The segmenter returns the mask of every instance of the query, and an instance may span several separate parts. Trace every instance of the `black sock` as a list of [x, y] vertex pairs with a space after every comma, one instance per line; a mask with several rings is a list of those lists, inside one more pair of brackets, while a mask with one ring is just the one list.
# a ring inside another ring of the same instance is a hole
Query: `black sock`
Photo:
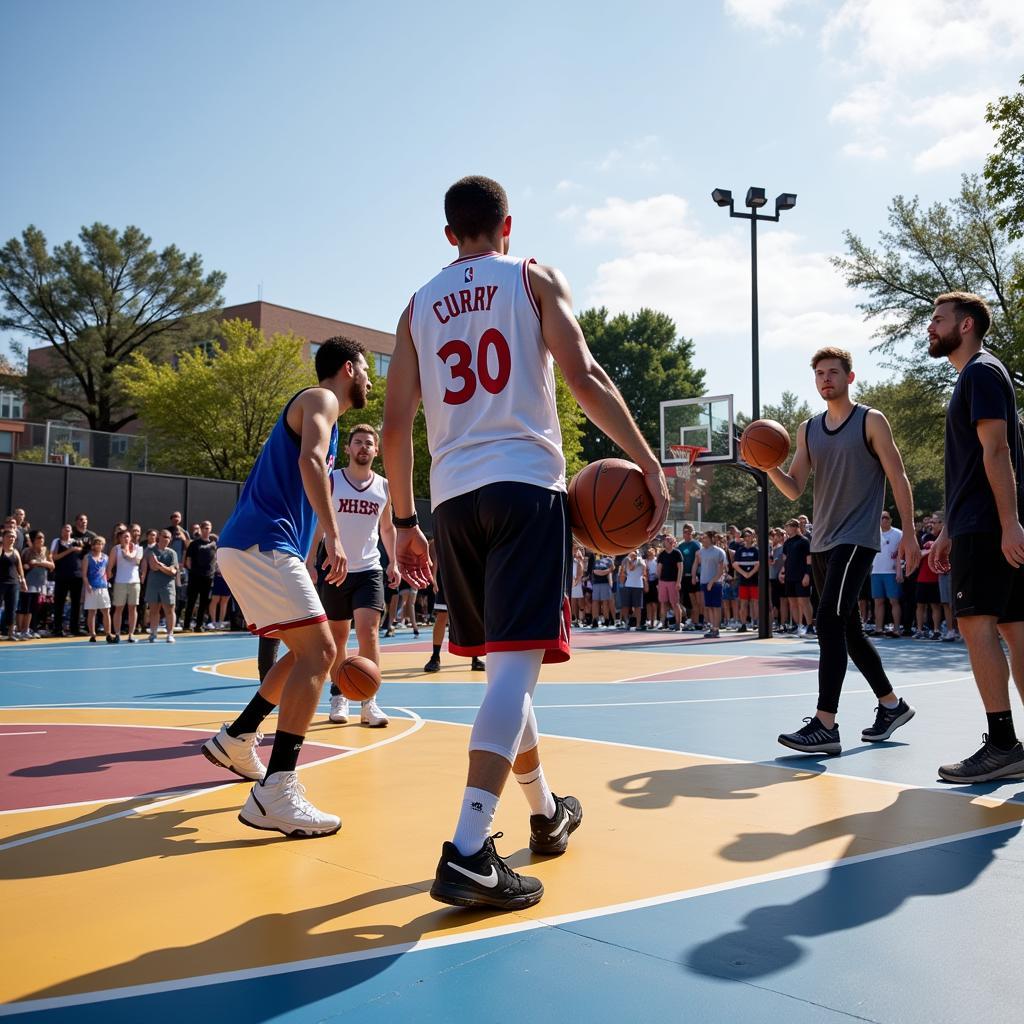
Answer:
[[292, 772], [296, 770], [298, 757], [305, 737], [300, 735], [288, 733], [278, 730], [276, 734], [270, 758], [267, 767], [265, 781], [277, 772]]
[[989, 736], [989, 742], [1001, 750], [1009, 750], [1016, 744], [1017, 740], [1014, 728], [1011, 710], [987, 713]]
[[439, 660], [441, 649], [441, 645], [435, 643], [432, 647], [432, 660]]
[[267, 674], [276, 661], [281, 641], [275, 638], [268, 638], [260, 637], [258, 643], [258, 673], [261, 684]]
[[237, 739], [240, 735], [254, 733], [273, 710], [275, 705], [264, 698], [258, 691], [247, 706], [236, 719], [227, 729], [227, 735]]
[[342, 695], [340, 690], [335, 683], [332, 682], [330, 688], [330, 693], [331, 697], [336, 697]]

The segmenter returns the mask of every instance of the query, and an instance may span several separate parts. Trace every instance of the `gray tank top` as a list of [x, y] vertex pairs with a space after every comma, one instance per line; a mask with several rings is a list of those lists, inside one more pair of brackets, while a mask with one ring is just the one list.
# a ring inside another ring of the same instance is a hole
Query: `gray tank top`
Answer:
[[812, 552], [824, 552], [842, 544], [851, 544], [880, 551], [880, 519], [884, 498], [886, 478], [880, 462], [868, 445], [866, 430], [868, 407], [858, 404], [838, 428], [831, 430], [825, 425], [825, 412], [807, 421], [806, 440], [811, 466], [814, 471]]

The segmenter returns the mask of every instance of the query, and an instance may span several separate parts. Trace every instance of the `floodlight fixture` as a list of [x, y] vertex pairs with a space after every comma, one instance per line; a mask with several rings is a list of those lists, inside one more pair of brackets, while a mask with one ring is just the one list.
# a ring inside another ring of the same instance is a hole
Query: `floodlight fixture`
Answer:
[[759, 209], [767, 204], [765, 188], [749, 187], [746, 194], [745, 204], [748, 208]]
[[797, 197], [796, 194], [788, 193], [782, 193], [776, 197], [775, 202], [776, 213], [786, 210], [794, 209]]
[[733, 201], [732, 194], [730, 190], [716, 188], [712, 193], [712, 200], [720, 207], [727, 207], [731, 205]]

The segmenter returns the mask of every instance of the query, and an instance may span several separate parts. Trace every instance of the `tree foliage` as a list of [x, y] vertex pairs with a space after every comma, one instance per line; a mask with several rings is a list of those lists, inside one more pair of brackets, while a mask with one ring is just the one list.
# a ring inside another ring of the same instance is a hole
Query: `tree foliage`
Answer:
[[[660, 427], [659, 408], [661, 400], [699, 396], [704, 390], [705, 371], [694, 367], [694, 346], [692, 340], [677, 336], [677, 327], [669, 315], [645, 308], [634, 314], [622, 313], [610, 318], [607, 308], [584, 310], [577, 318], [593, 355], [604, 368], [620, 390], [642, 433], [653, 449], [657, 450]], [[586, 462], [621, 454], [613, 442], [587, 420], [582, 425], [582, 458]]]
[[18, 338], [11, 348], [23, 360], [28, 346], [41, 342], [48, 344], [53, 363], [44, 369], [31, 367], [22, 387], [34, 410], [57, 417], [83, 417], [93, 430], [116, 431], [132, 420], [137, 412], [118, 383], [117, 368], [140, 351], [156, 363], [213, 335], [213, 315], [220, 306], [225, 274], [218, 272], [204, 273], [200, 255], [187, 256], [172, 244], [158, 253], [151, 248], [151, 239], [131, 225], [119, 233], [115, 228], [97, 223], [81, 229], [78, 244], [69, 241], [50, 250], [43, 232], [30, 225], [19, 238], [11, 238], [0, 250], [0, 295], [3, 299], [0, 329], [12, 330]]
[[960, 193], [950, 201], [922, 209], [919, 200], [896, 196], [889, 208], [889, 229], [881, 234], [879, 247], [873, 248], [851, 231], [844, 232], [847, 256], [833, 258], [832, 264], [842, 273], [848, 286], [859, 289], [868, 296], [858, 305], [868, 319], [879, 323], [874, 335], [880, 341], [876, 348], [889, 357], [888, 365], [911, 373], [937, 395], [950, 389], [954, 372], [945, 360], [932, 360], [927, 356], [926, 327], [932, 315], [934, 298], [945, 291], [964, 290], [981, 294], [992, 307], [993, 323], [985, 343], [1006, 365], [1017, 385], [1024, 385], [1024, 260], [1000, 222], [998, 207], [977, 176], [963, 176]]
[[159, 470], [231, 480], [244, 480], [287, 401], [300, 389], [317, 383], [312, 366], [301, 359], [303, 339], [293, 334], [274, 334], [269, 340], [247, 320], [228, 320], [218, 327], [224, 345], [209, 356], [199, 347], [181, 354], [175, 363], [153, 360], [139, 351], [116, 372], [117, 384], [145, 423], [150, 444], [151, 463]]
[[[996, 148], [986, 161], [984, 175], [994, 203], [1001, 204], [997, 219], [1000, 227], [1006, 229], [1011, 239], [1024, 238], [1024, 92], [1019, 91], [1011, 95], [1002, 97], [987, 106], [986, 120], [997, 133]], [[1024, 75], [1019, 79], [1019, 85], [1024, 86]]]

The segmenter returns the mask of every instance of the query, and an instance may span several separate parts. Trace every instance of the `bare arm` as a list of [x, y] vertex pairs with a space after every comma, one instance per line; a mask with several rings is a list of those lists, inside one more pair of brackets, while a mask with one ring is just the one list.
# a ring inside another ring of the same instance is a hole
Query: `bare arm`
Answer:
[[390, 486], [385, 482], [385, 491], [387, 496], [384, 506], [381, 511], [379, 525], [380, 536], [388, 558], [387, 577], [390, 585], [397, 589], [400, 577], [397, 566], [396, 554], [397, 538], [397, 531], [392, 521], [390, 510]]
[[[409, 326], [408, 307], [401, 315], [396, 332], [396, 342], [389, 367], [381, 441], [382, 454], [387, 472], [392, 509], [396, 518], [405, 519], [415, 514], [412, 475], [414, 461], [412, 431], [421, 396], [418, 361]], [[434, 582], [426, 538], [418, 527], [397, 530], [395, 554], [398, 571], [418, 590]]]
[[562, 274], [553, 268], [531, 264], [528, 271], [531, 287], [540, 309], [543, 341], [561, 370], [572, 393], [589, 419], [625, 452], [642, 470], [655, 507], [648, 525], [648, 536], [653, 536], [664, 523], [668, 512], [669, 498], [667, 485], [659, 463], [641, 434], [620, 393], [605, 371], [594, 359], [573, 313], [569, 286]]
[[792, 501], [797, 500], [804, 491], [811, 469], [806, 440], [807, 420], [798, 426], [796, 451], [788, 472], [778, 468], [767, 471], [768, 477], [782, 494]]
[[332, 508], [329, 472], [327, 461], [332, 431], [339, 414], [338, 400], [333, 393], [324, 388], [311, 388], [300, 395], [292, 405], [301, 417], [300, 446], [298, 463], [304, 489], [324, 536], [327, 555], [323, 567], [327, 569], [326, 582], [334, 584], [342, 582], [347, 574], [347, 558], [339, 536]]
[[1006, 437], [1006, 421], [986, 419], [977, 421], [977, 433], [983, 449], [983, 462], [986, 476], [992, 491], [1000, 521], [1002, 537], [1001, 546], [1005, 558], [1014, 568], [1024, 564], [1024, 529], [1018, 519], [1017, 498], [1017, 487]]
[[904, 527], [896, 559], [905, 561], [905, 574], [912, 574], [922, 559], [914, 527], [914, 509], [911, 487], [906, 474], [902, 458], [894, 441], [890, 425], [884, 415], [876, 410], [869, 410], [867, 414], [866, 430], [868, 442], [880, 462], [888, 480]]

